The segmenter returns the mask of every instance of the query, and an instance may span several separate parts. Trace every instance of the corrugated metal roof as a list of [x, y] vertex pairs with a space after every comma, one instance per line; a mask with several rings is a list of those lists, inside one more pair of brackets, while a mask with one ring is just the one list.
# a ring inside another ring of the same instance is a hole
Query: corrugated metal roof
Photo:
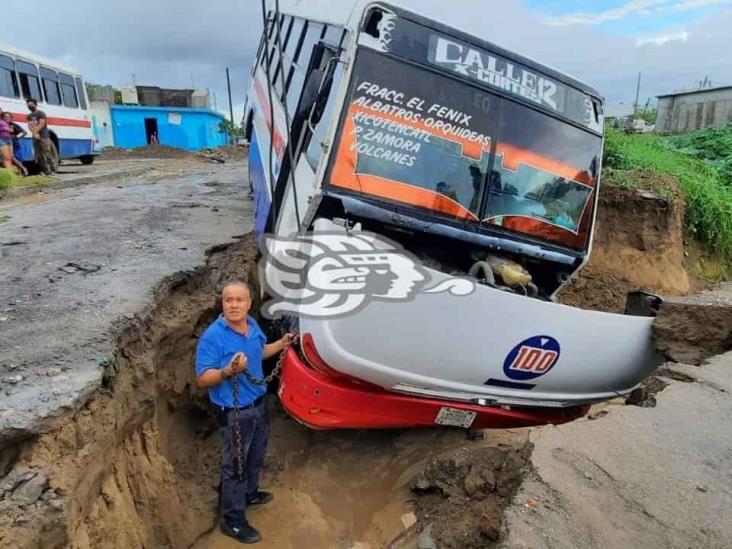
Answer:
[[698, 89], [694, 90], [686, 90], [655, 96], [658, 98], [675, 96], [693, 94], [703, 93], [724, 90], [728, 89], [732, 90], [732, 85], [725, 85], [711, 88]]

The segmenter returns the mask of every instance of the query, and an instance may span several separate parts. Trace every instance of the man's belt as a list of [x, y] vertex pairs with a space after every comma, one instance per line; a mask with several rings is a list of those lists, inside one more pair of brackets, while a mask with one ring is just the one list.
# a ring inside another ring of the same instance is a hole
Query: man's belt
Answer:
[[[262, 396], [258, 398], [250, 404], [239, 407], [239, 410], [251, 409], [256, 407], [263, 403], [266, 395], [262, 395]], [[236, 409], [233, 407], [226, 407], [222, 406], [221, 408], [226, 411], [232, 411]]]

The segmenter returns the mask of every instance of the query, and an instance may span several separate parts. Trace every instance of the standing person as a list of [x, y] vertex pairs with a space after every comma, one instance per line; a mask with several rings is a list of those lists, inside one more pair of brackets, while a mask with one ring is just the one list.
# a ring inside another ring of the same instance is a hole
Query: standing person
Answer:
[[20, 151], [21, 147], [20, 140], [27, 135], [27, 132], [18, 124], [12, 121], [12, 114], [6, 111], [2, 113], [2, 118], [10, 127], [13, 135], [12, 148], [13, 162], [19, 169], [23, 176], [27, 176], [28, 172], [22, 162], [20, 155]]
[[247, 522], [245, 512], [248, 505], [265, 504], [273, 499], [272, 494], [259, 490], [259, 475], [265, 458], [269, 428], [269, 420], [265, 401], [266, 385], [250, 382], [242, 372], [246, 371], [256, 379], [263, 379], [262, 361], [283, 351], [294, 340], [295, 334], [287, 334], [276, 342], [267, 344], [265, 335], [249, 313], [252, 301], [250, 288], [245, 282], [232, 282], [225, 286], [222, 293], [223, 312], [206, 330], [200, 338], [197, 346], [195, 370], [198, 387], [209, 389], [209, 397], [217, 412], [223, 436], [223, 452], [221, 466], [220, 506], [223, 518], [221, 532], [243, 543], [255, 543], [261, 540], [261, 534]]
[[35, 99], [29, 98], [26, 103], [30, 113], [27, 118], [29, 128], [32, 132], [35, 154], [35, 159], [43, 173], [47, 175], [51, 175], [57, 171], [58, 161], [57, 155], [54, 152], [54, 148], [50, 138], [47, 121], [47, 117], [45, 113], [38, 109], [38, 104]]
[[2, 166], [12, 174], [13, 173], [12, 150], [12, 141], [13, 135], [11, 127], [4, 119], [4, 117], [0, 117], [0, 159], [2, 162]]

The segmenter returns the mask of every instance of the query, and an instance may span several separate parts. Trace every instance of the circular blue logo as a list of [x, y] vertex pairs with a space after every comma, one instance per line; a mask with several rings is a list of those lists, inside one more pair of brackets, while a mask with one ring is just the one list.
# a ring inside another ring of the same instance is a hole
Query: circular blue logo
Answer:
[[503, 365], [504, 374], [509, 378], [516, 380], [528, 380], [536, 378], [549, 372], [559, 359], [560, 353], [560, 346], [558, 341], [551, 336], [541, 335], [528, 338], [516, 345], [508, 354]]

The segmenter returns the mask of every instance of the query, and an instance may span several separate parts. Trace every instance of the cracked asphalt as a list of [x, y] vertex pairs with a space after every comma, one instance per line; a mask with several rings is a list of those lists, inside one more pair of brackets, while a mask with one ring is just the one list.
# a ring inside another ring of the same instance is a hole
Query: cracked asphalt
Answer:
[[151, 289], [165, 276], [203, 264], [207, 247], [228, 242], [253, 229], [251, 203], [246, 197], [247, 165], [242, 162], [217, 165], [166, 159], [155, 168], [155, 174], [103, 182], [0, 203], [0, 218], [10, 217], [0, 224], [0, 448], [38, 432], [54, 417], [79, 406], [99, 387], [104, 364], [112, 355], [115, 323], [143, 310], [151, 297]]

